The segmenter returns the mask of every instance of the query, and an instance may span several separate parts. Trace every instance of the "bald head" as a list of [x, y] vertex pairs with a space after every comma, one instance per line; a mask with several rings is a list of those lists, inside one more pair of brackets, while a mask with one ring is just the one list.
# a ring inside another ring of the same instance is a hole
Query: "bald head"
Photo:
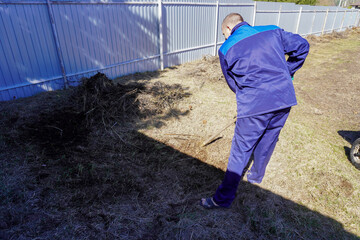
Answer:
[[222, 31], [225, 38], [226, 39], [230, 36], [232, 29], [238, 24], [244, 21], [241, 15], [237, 13], [231, 13], [225, 17], [222, 23]]

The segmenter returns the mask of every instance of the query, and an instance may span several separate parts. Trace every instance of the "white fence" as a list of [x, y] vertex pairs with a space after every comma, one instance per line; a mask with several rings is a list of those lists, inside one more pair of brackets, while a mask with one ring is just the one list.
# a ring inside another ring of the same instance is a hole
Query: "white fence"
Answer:
[[342, 31], [347, 28], [359, 25], [359, 11], [335, 7], [297, 5], [290, 3], [254, 2], [249, 0], [238, 2], [231, 0], [216, 1], [212, 0], [172, 1], [106, 1], [83, 0], [61, 1], [41, 0], [35, 1], [13, 0], [0, 1], [0, 101], [30, 96], [42, 91], [56, 90], [71, 85], [77, 85], [80, 79], [94, 74], [98, 71], [103, 72], [112, 78], [131, 73], [157, 70], [201, 58], [203, 55], [216, 54], [223, 41], [220, 25], [224, 17], [231, 12], [239, 12], [251, 25], [262, 25], [275, 24], [289, 31], [303, 35], [314, 34], [322, 34], [334, 31]]

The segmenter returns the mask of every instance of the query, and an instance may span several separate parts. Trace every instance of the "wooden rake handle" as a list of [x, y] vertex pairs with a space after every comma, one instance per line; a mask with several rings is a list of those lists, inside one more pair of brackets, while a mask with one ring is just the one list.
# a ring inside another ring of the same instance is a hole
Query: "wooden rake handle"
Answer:
[[230, 122], [223, 128], [209, 138], [205, 141], [203, 142], [202, 147], [206, 146], [207, 145], [217, 138], [217, 136], [233, 124], [236, 123], [236, 115], [234, 118], [235, 120], [233, 120]]

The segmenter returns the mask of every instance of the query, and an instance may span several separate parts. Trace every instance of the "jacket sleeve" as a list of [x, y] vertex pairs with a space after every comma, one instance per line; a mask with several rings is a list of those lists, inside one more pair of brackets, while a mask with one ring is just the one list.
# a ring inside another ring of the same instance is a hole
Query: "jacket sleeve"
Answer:
[[235, 81], [227, 72], [228, 66], [225, 60], [225, 57], [222, 52], [219, 51], [219, 58], [222, 71], [228, 85], [233, 92], [236, 93], [236, 88]]
[[308, 54], [309, 50], [309, 45], [308, 41], [297, 34], [295, 34], [281, 30], [282, 40], [284, 48], [284, 52], [289, 56], [287, 63], [289, 70], [291, 76], [293, 76], [297, 70], [299, 70], [302, 66]]

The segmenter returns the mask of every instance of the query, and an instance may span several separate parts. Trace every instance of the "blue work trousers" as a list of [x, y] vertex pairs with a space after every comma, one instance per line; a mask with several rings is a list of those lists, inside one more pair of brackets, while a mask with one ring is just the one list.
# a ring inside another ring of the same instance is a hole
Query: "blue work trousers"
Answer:
[[232, 142], [231, 150], [226, 173], [223, 182], [218, 188], [213, 198], [216, 204], [226, 207], [230, 206], [235, 197], [238, 185], [244, 170], [248, 163], [252, 154], [254, 154], [254, 162], [247, 176], [247, 180], [251, 183], [260, 183], [264, 176], [266, 167], [270, 159], [278, 139], [279, 134], [285, 123], [291, 108], [288, 108], [260, 115], [237, 119], [234, 136]]

